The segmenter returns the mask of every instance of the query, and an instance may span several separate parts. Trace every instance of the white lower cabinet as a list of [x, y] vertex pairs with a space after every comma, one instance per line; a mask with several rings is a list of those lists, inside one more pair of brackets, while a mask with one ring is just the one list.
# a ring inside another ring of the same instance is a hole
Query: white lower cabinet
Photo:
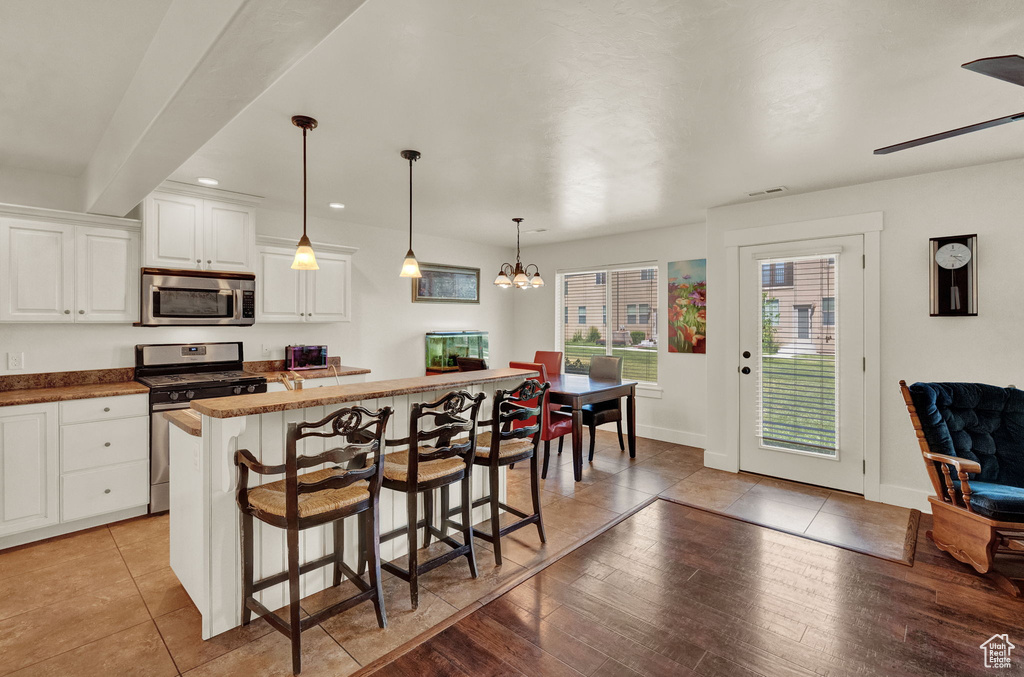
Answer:
[[0, 410], [0, 537], [56, 524], [59, 520], [59, 487], [57, 405], [53, 403], [5, 407]]
[[104, 523], [103, 516], [110, 514], [108, 521], [124, 518], [130, 509], [141, 515], [149, 503], [150, 481], [148, 396], [140, 394], [40, 404], [0, 407], [0, 548], [53, 536]]
[[149, 500], [149, 461], [142, 461], [133, 463], [104, 467], [63, 475], [61, 480], [62, 509], [61, 514], [62, 520], [66, 522], [147, 504]]

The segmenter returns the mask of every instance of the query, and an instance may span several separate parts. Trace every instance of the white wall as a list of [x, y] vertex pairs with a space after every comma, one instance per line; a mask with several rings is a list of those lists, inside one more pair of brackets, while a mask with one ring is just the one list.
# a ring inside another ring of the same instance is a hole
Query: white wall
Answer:
[[[1024, 161], [1017, 160], [711, 209], [708, 214], [709, 289], [715, 290], [727, 283], [723, 276], [725, 250], [724, 231], [879, 211], [884, 213], [884, 229], [881, 234], [881, 501], [926, 509], [930, 486], [905, 407], [898, 391], [898, 381], [967, 381], [1024, 385], [1024, 343], [1020, 340], [1024, 319], [1024, 267], [1019, 263], [1024, 242]], [[978, 233], [979, 316], [958, 318], [931, 318], [928, 307], [929, 237]], [[722, 403], [725, 384], [736, 378], [737, 357], [721, 349], [727, 332], [735, 331], [730, 309], [717, 309], [709, 303], [708, 369], [708, 401]], [[718, 466], [728, 455], [729, 435], [737, 426], [721, 405], [709, 409], [707, 464]]]
[[[524, 291], [511, 289], [499, 291], [515, 301], [516, 360], [531, 359], [535, 351], [554, 349], [556, 338], [556, 272], [605, 265], [656, 261], [659, 266], [658, 309], [667, 304], [666, 265], [669, 261], [705, 258], [705, 228], [703, 224], [689, 225], [524, 248], [522, 261], [538, 264], [547, 283], [543, 288]], [[702, 355], [667, 353], [667, 342], [662, 340], [658, 356], [658, 385], [662, 388], [661, 398], [637, 397], [637, 422], [639, 436], [703, 447], [705, 442], [706, 396], [706, 357]], [[658, 312], [658, 336], [667, 336], [666, 313]], [[485, 271], [488, 285], [497, 273], [497, 266]]]
[[[25, 352], [25, 369], [14, 373], [6, 369], [6, 359], [0, 359], [0, 374], [79, 370], [134, 366], [135, 344], [199, 341], [243, 341], [246, 360], [283, 359], [285, 344], [328, 344], [330, 355], [340, 355], [344, 364], [370, 368], [374, 380], [422, 375], [424, 371], [424, 332], [432, 330], [478, 329], [490, 332], [491, 359], [493, 364], [506, 364], [512, 355], [512, 301], [489, 283], [482, 284], [480, 305], [411, 303], [411, 281], [397, 277], [407, 246], [404, 232], [341, 223], [337, 221], [310, 219], [309, 232], [312, 240], [359, 247], [353, 258], [353, 320], [349, 323], [311, 324], [257, 324], [252, 327], [134, 327], [127, 325], [0, 324], [0, 358], [8, 351]], [[494, 270], [513, 253], [506, 248], [417, 235], [414, 248], [421, 261], [479, 267], [484, 271]], [[301, 233], [301, 215], [260, 209], [257, 213], [257, 233], [296, 239]], [[260, 352], [264, 343], [273, 347], [270, 356]]]

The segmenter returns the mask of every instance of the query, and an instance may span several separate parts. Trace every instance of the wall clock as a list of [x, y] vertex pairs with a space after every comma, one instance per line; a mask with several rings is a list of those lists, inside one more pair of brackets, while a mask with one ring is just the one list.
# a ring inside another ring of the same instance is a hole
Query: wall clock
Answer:
[[930, 316], [977, 316], [977, 276], [976, 257], [977, 235], [964, 235], [960, 236], [930, 238], [931, 263], [930, 268]]

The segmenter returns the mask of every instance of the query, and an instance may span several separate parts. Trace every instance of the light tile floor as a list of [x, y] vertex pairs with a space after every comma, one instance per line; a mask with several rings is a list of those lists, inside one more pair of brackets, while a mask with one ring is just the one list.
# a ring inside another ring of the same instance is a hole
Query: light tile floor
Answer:
[[[595, 462], [585, 465], [583, 482], [573, 482], [570, 451], [552, 457], [549, 478], [543, 482], [542, 503], [548, 543], [541, 545], [536, 529], [531, 526], [502, 539], [503, 567], [495, 567], [491, 545], [477, 539], [478, 580], [470, 579], [464, 558], [450, 562], [421, 578], [421, 604], [415, 613], [410, 608], [407, 586], [400, 580], [386, 575], [384, 583], [389, 629], [377, 629], [371, 605], [361, 605], [303, 633], [303, 675], [346, 675], [390, 651], [532, 567], [552, 557], [656, 494], [818, 538], [880, 550], [902, 544], [907, 522], [906, 510], [867, 502], [856, 496], [749, 475], [726, 473], [704, 468], [702, 450], [640, 438], [636, 460], [619, 451], [615, 435], [600, 431]], [[94, 529], [0, 554], [0, 675], [230, 675], [290, 675], [290, 655], [286, 639], [261, 619], [203, 642], [200, 638], [200, 616], [168, 565], [168, 516], [162, 515]], [[511, 505], [531, 505], [527, 463], [509, 471], [508, 498]], [[350, 582], [302, 600], [305, 612], [313, 612], [350, 593]], [[563, 562], [545, 571], [556, 578]], [[643, 541], [643, 534], [635, 534], [629, 548]]]

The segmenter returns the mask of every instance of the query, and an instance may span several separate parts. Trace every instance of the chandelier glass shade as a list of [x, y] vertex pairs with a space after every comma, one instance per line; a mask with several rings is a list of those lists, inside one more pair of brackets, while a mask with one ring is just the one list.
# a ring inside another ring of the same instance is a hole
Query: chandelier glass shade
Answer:
[[421, 157], [421, 153], [414, 150], [402, 150], [400, 156], [409, 161], [409, 247], [402, 266], [400, 277], [407, 278], [418, 278], [422, 277], [418, 262], [413, 251], [412, 243], [413, 229], [413, 163]]
[[[536, 264], [529, 264], [525, 266], [521, 263], [520, 248], [520, 224], [525, 219], [517, 217], [513, 219], [517, 228], [517, 247], [515, 264], [503, 263], [500, 268], [498, 276], [494, 279], [494, 285], [503, 288], [515, 287], [524, 290], [541, 287], [545, 284]], [[529, 272], [532, 267], [533, 273]]]

